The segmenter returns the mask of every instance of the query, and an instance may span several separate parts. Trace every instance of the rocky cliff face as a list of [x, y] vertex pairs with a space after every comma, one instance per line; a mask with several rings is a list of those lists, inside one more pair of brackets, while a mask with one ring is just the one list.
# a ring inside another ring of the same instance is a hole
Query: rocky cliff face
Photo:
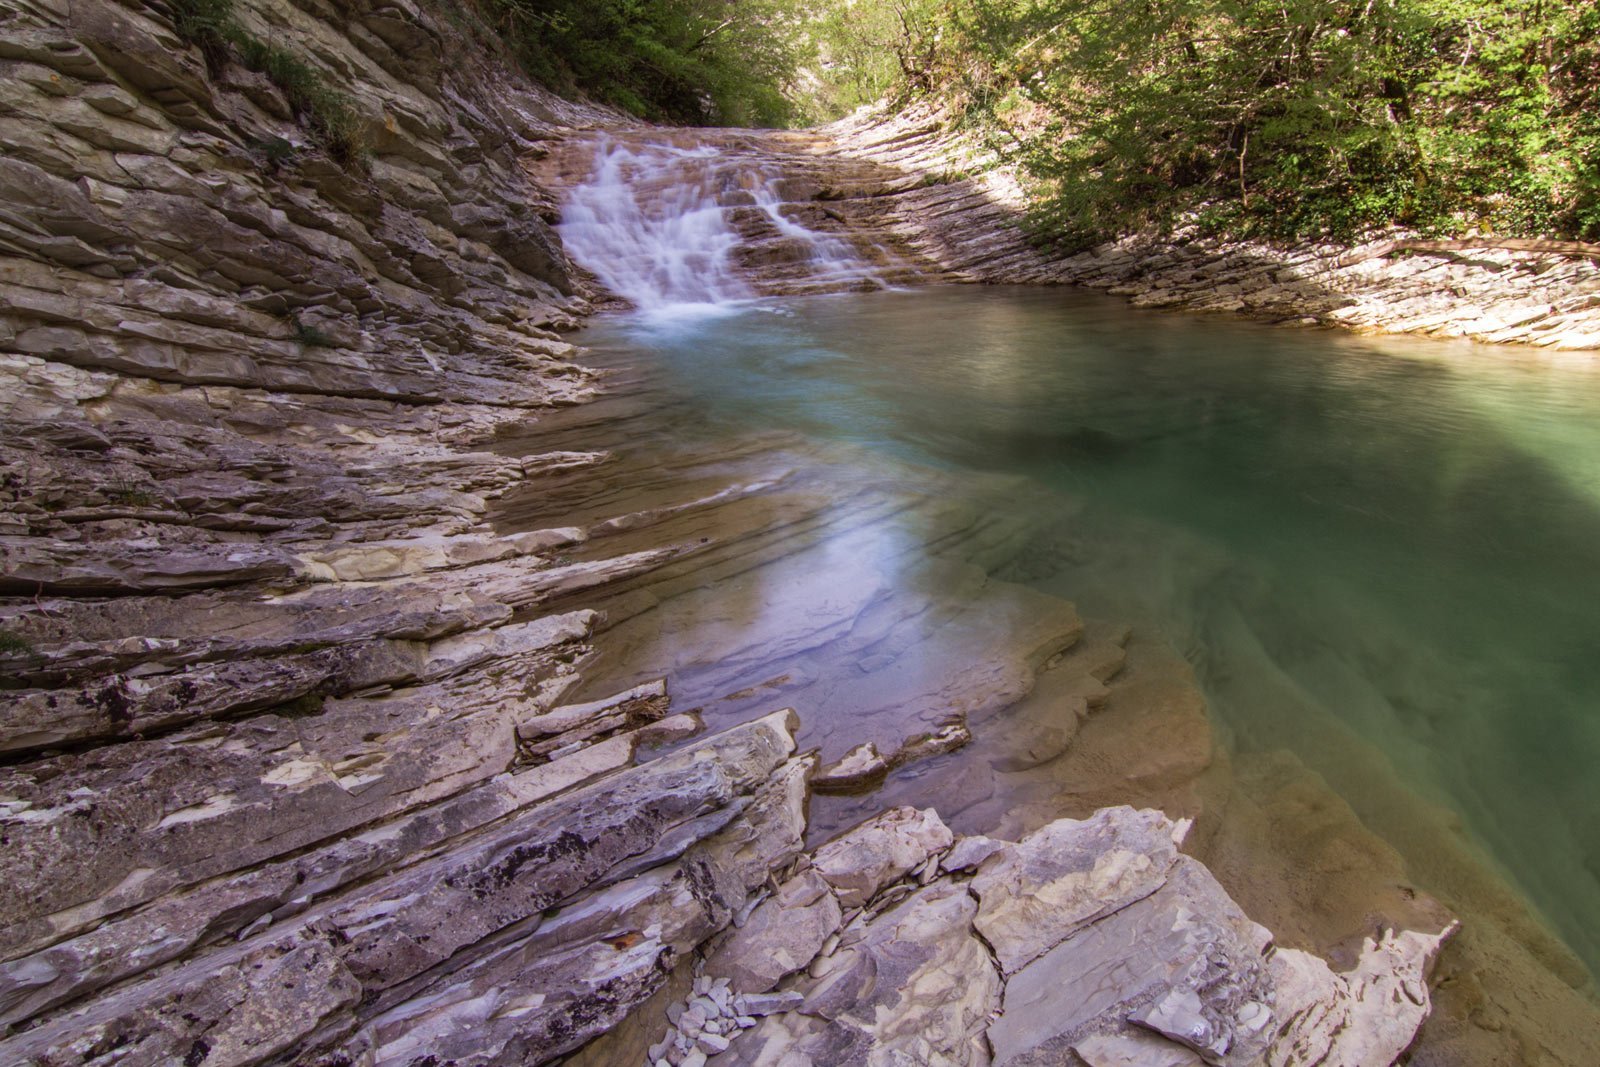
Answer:
[[[1203, 706], [1180, 670], [1140, 657], [1127, 685], [1113, 685], [1128, 637], [1084, 627], [1069, 606], [996, 582], [969, 603], [895, 601], [858, 565], [790, 626], [731, 626], [695, 654], [716, 665], [696, 713], [675, 713], [643, 633], [717, 576], [798, 567], [793, 589], [817, 587], [806, 535], [827, 511], [862, 527], [912, 506], [981, 586], [980, 561], [1016, 535], [946, 503], [740, 478], [736, 454], [617, 460], [636, 424], [590, 400], [600, 383], [560, 337], [589, 307], [549, 225], [556, 205], [539, 183], [577, 130], [617, 120], [527, 86], [440, 5], [241, 1], [237, 18], [347, 96], [370, 154], [342, 163], [325, 153], [274, 81], [178, 36], [174, 4], [145, 0], [13, 0], [0, 15], [0, 374], [5, 378], [0, 509], [0, 1061], [43, 1064], [398, 1064], [695, 1062], [744, 1063], [1384, 1063], [1401, 1054], [1428, 1009], [1424, 975], [1451, 922], [1373, 935], [1340, 970], [1272, 942], [1198, 863], [1177, 851], [1184, 827], [1134, 808], [1018, 821], [1017, 843], [953, 834], [935, 814], [858, 797], [831, 809], [815, 837], [872, 816], [831, 843], [806, 843], [810, 788], [845, 793], [971, 742], [979, 762], [953, 771], [948, 791], [999, 819], [996, 773], [1029, 773], [1071, 748], [1099, 770], [1090, 808], [1137, 791], [1182, 808], [1212, 759]], [[808, 161], [788, 191], [819, 229], [892, 231], [926, 182], [880, 160], [827, 166], [804, 136], [752, 140], [748, 149]], [[983, 199], [870, 244], [905, 278], [955, 272], [1026, 280], [1027, 255]], [[881, 710], [871, 738], [823, 730], [803, 745], [788, 703], [856, 702]], [[752, 217], [746, 267], [779, 291], [794, 283], [782, 236]], [[1022, 644], [974, 645], [987, 622], [1029, 618]], [[948, 263], [937, 248], [963, 217], [978, 236]], [[1163, 749], [1128, 741], [1128, 726], [1162, 726]], [[848, 686], [818, 672], [848, 663]]]

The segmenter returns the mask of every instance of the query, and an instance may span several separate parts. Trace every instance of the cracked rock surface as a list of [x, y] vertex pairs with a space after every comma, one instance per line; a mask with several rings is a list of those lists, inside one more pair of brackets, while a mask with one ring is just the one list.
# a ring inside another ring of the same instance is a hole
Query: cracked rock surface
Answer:
[[[893, 879], [872, 878], [872, 891], [833, 907], [833, 931], [808, 960], [768, 991], [768, 973], [751, 971], [772, 954], [794, 952], [784, 914], [811, 925], [816, 902], [789, 889], [808, 867], [763, 902], [780, 920], [745, 924], [718, 937], [688, 1000], [666, 1010], [671, 1030], [649, 1050], [648, 1064], [979, 1064], [1182, 1064], [1391, 1064], [1406, 1050], [1428, 1010], [1413, 997], [1450, 928], [1366, 945], [1355, 973], [1337, 974], [1307, 953], [1277, 948], [1269, 931], [1249, 920], [1200, 863], [1175, 851], [1188, 827], [1154, 812], [1114, 806], [1087, 820], [1058, 820], [1014, 843], [997, 843], [972, 873], [940, 861], [968, 849], [927, 831], [938, 818], [933, 812], [890, 812], [853, 829], [809, 858], [813, 865], [842, 849], [868, 871], [909, 859], [917, 870]], [[1043, 928], [1015, 904], [1020, 895], [1040, 902], [1086, 896], [1083, 868], [1131, 866], [1142, 873], [1127, 891], [1098, 894], [1098, 908]], [[1379, 971], [1406, 995], [1389, 996], [1372, 983]], [[1025, 958], [999, 946], [1028, 945]]]

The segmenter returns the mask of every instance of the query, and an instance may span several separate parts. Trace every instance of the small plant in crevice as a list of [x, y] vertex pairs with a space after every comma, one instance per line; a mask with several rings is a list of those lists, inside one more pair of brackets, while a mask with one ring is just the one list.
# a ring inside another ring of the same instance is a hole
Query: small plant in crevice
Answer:
[[113, 502], [130, 507], [150, 507], [159, 502], [155, 494], [146, 489], [137, 487], [121, 487], [109, 491], [107, 495]]
[[367, 155], [361, 118], [347, 96], [328, 86], [318, 70], [292, 52], [255, 36], [236, 19], [233, 0], [168, 0], [174, 25], [180, 37], [201, 49], [210, 70], [216, 74], [232, 58], [248, 69], [264, 75], [282, 92], [291, 110], [320, 146], [345, 167], [364, 167]]
[[241, 30], [232, 40], [245, 66], [266, 76], [284, 95], [292, 110], [317, 141], [336, 161], [347, 166], [363, 163], [366, 152], [361, 119], [347, 97], [328, 86], [315, 68], [287, 50], [260, 40]]
[[276, 714], [288, 718], [303, 718], [316, 716], [322, 714], [325, 705], [326, 697], [320, 694], [308, 693], [279, 706], [275, 710]]
[[13, 632], [5, 630], [0, 630], [0, 655], [31, 655], [34, 651], [33, 646], [22, 636]]
[[270, 137], [250, 142], [250, 149], [260, 156], [268, 169], [274, 171], [281, 167], [293, 162], [298, 150], [293, 143], [283, 137]]
[[201, 48], [208, 64], [214, 72], [226, 63], [228, 56], [228, 45], [231, 34], [237, 27], [233, 10], [233, 0], [170, 0], [169, 6], [175, 29], [184, 40]]
[[332, 336], [311, 323], [310, 324], [296, 317], [293, 321], [294, 338], [297, 342], [308, 347], [324, 347], [328, 348], [337, 347], [337, 340]]

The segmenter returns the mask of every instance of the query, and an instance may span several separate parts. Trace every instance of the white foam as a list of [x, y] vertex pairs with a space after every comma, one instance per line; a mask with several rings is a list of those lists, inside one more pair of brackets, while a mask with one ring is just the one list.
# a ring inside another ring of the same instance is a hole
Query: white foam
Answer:
[[729, 220], [728, 206], [754, 204], [782, 237], [805, 243], [810, 280], [850, 285], [882, 283], [848, 240], [814, 231], [784, 215], [778, 175], [764, 171], [756, 161], [732, 156], [712, 146], [685, 148], [665, 144], [628, 146], [607, 139], [598, 144], [591, 178], [569, 191], [558, 231], [572, 259], [594, 274], [608, 290], [632, 303], [650, 324], [668, 327], [737, 311], [757, 295], [738, 271], [733, 256], [742, 239]]

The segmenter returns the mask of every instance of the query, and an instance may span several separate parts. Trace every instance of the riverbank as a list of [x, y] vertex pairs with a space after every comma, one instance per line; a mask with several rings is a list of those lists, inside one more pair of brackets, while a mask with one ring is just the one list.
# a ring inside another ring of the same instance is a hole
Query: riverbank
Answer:
[[[1285, 948], [1259, 964], [1264, 935], [1172, 845], [1182, 832], [1158, 815], [1111, 814], [1136, 840], [1113, 849], [1090, 828], [1043, 819], [982, 861], [925, 813], [915, 843], [863, 830], [887, 851], [804, 842], [810, 758], [772, 692], [741, 693], [739, 722], [667, 698], [658, 665], [613, 642], [665, 583], [703, 583], [712, 565], [733, 573], [758, 539], [802, 538], [832, 490], [791, 498], [709, 467], [688, 483], [616, 463], [633, 424], [602, 418], [619, 392], [563, 337], [592, 311], [593, 297], [551, 233], [557, 198], [532, 177], [571, 147], [576, 130], [619, 129], [620, 116], [545, 94], [426, 11], [374, 3], [325, 8], [263, 2], [240, 5], [250, 31], [292, 49], [351, 101], [369, 154], [340, 163], [320, 151], [273, 80], [185, 45], [157, 3], [23, 4], [6, 24], [8, 115], [0, 367], [7, 393], [4, 471], [0, 822], [9, 895], [0, 914], [0, 1053], [24, 1063], [416, 1063], [444, 1049], [459, 1062], [544, 1061], [575, 1051], [604, 1031], [660, 1037], [648, 1013], [679, 997], [717, 938], [736, 942], [772, 898], [828, 921], [778, 984], [835, 1007], [727, 1016], [751, 1039], [804, 1045], [820, 1018], [878, 1041], [840, 1001], [890, 935], [925, 944], [931, 968], [994, 966], [993, 982], [901, 1005], [907, 1031], [941, 1034], [943, 1055], [980, 1057], [985, 1021], [1034, 964], [1094, 948], [1108, 965], [1143, 936], [1114, 937], [1102, 920], [1155, 922], [1186, 908], [1230, 938], [1220, 984], [1192, 940], [1134, 961], [1154, 977], [1107, 1009], [1027, 1044], [1161, 1041], [1169, 1057], [1381, 1038], [1372, 1059], [1397, 1057], [1427, 1008], [1422, 979], [1450, 920], [1375, 935], [1350, 974]], [[1038, 872], [1026, 860], [1049, 825], [1092, 870], [1125, 864], [1140, 910], [1114, 892], [1013, 959], [990, 955], [979, 937], [999, 899], [968, 884], [1022, 866], [1029, 892], [1080, 892], [1083, 864]], [[1030, 692], [1079, 640], [1068, 603], [1039, 614], [1054, 627], [969, 695], [988, 711]], [[875, 635], [886, 703], [910, 704], [892, 661], [922, 647], [865, 603], [849, 616]], [[806, 196], [800, 180], [784, 194], [819, 220], [854, 209], [891, 224], [901, 201], [865, 194]], [[964, 739], [942, 718], [880, 742], [906, 769]], [[1323, 1025], [1361, 1008], [1365, 987], [1406, 995], [1401, 1024]], [[948, 276], [908, 234], [877, 248], [909, 276]], [[793, 236], [756, 247], [748, 268], [800, 268]], [[507, 444], [591, 416], [584, 432], [534, 449]], [[649, 677], [598, 693], [608, 656]], [[1178, 683], [1186, 723], [1209, 751], [1203, 706]], [[1262, 1019], [1265, 995], [1324, 1009]], [[532, 500], [539, 519], [509, 530], [505, 510]], [[999, 589], [995, 614], [1042, 604]], [[807, 135], [738, 135], [803, 150]], [[875, 813], [857, 801], [824, 835]], [[904, 501], [863, 493], [863, 515]], [[849, 182], [886, 173], [866, 159]]]
[[917, 249], [940, 268], [975, 281], [1081, 285], [1123, 296], [1139, 307], [1242, 315], [1259, 321], [1531, 346], [1552, 352], [1600, 350], [1600, 262], [1592, 254], [1485, 247], [1408, 248], [1407, 234], [1384, 234], [1359, 247], [1307, 242], [1288, 246], [1181, 235], [1176, 238], [1133, 237], [1062, 258], [1038, 250], [1013, 228], [1027, 203], [1017, 179], [997, 157], [931, 107], [913, 107], [897, 114], [872, 108], [794, 142], [803, 152], [876, 163], [911, 177], [906, 183], [887, 182], [877, 193], [888, 198], [888, 227], [909, 237]]

